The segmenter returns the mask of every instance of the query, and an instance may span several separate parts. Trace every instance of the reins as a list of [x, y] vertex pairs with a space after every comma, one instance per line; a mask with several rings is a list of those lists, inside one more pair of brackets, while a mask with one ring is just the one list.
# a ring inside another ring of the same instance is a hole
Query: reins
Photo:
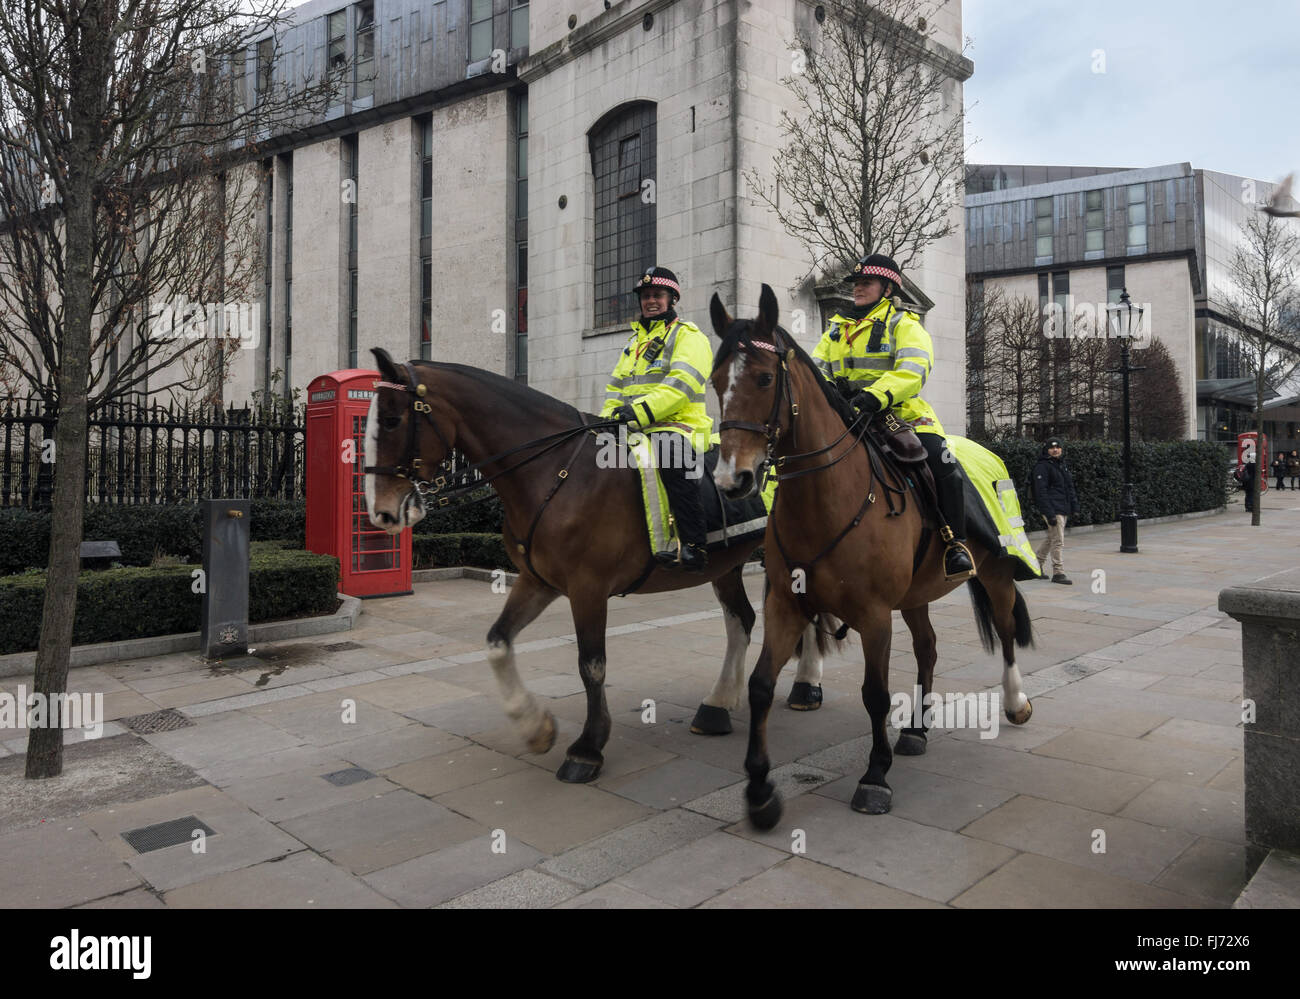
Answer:
[[[839, 533], [810, 560], [798, 561], [791, 558], [782, 541], [775, 518], [771, 523], [773, 537], [787, 567], [808, 573], [814, 565], [833, 550], [863, 519], [876, 498], [873, 486], [879, 480], [889, 507], [889, 516], [899, 516], [906, 508], [906, 485], [892, 486], [877, 453], [866, 436], [870, 420], [859, 414], [833, 442], [816, 450], [777, 457], [775, 453], [782, 434], [780, 417], [783, 399], [789, 402], [790, 441], [797, 441], [796, 422], [799, 411], [788, 366], [796, 354], [793, 346], [783, 351], [776, 345], [752, 339], [749, 345], [777, 355], [779, 364], [773, 407], [766, 423], [762, 425], [747, 421], [728, 420], [720, 423], [720, 430], [736, 429], [764, 434], [767, 442], [764, 459], [759, 468], [760, 483], [772, 467], [779, 470], [789, 462], [796, 462], [832, 452], [846, 437], [853, 436], [853, 442], [839, 455], [824, 463], [795, 471], [776, 474], [777, 483], [832, 468], [863, 444], [868, 455], [869, 477], [865, 498], [854, 516]], [[902, 497], [903, 506], [896, 510], [891, 493]], [[802, 608], [804, 596], [801, 592], [798, 597]], [[806, 617], [816, 617], [804, 608]]]
[[[468, 480], [481, 470], [525, 450], [545, 445], [538, 451], [509, 466], [484, 477], [452, 484], [449, 489], [446, 475], [425, 479], [418, 449], [416, 421], [412, 418], [409, 422], [408, 442], [402, 464], [394, 466], [365, 466], [363, 471], [368, 474], [383, 474], [406, 479], [413, 484], [422, 503], [429, 504], [436, 499], [436, 506], [441, 508], [534, 461], [579, 435], [616, 425], [617, 421], [605, 421], [572, 427], [528, 441], [464, 467], [455, 473], [455, 479]], [[409, 380], [408, 386], [386, 381], [376, 382], [376, 388], [389, 388], [413, 395], [412, 410], [426, 419], [449, 457], [453, 450], [434, 420], [430, 404], [424, 401], [428, 389], [416, 376], [410, 362], [403, 365]], [[469, 505], [489, 497], [471, 498], [461, 505]], [[565, 468], [560, 480], [568, 476]]]

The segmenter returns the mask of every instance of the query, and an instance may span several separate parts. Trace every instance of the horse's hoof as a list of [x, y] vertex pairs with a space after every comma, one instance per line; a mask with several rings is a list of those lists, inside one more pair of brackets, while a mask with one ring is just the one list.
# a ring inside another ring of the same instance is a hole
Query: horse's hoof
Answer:
[[695, 734], [714, 735], [722, 735], [731, 733], [732, 729], [729, 714], [726, 708], [701, 703], [691, 725], [690, 731]]
[[881, 785], [870, 785], [860, 783], [851, 803], [851, 807], [856, 811], [872, 815], [884, 814], [890, 811], [892, 796], [892, 791], [889, 787]]
[[894, 748], [894, 752], [899, 755], [914, 756], [924, 755], [927, 748], [927, 737], [923, 731], [904, 730], [900, 734]]
[[820, 708], [823, 700], [823, 693], [820, 685], [815, 685], [805, 682], [795, 682], [786, 703], [791, 710], [806, 711], [812, 711]]
[[1018, 725], [1023, 725], [1029, 720], [1033, 713], [1032, 702], [1027, 698], [1025, 704], [1019, 713], [1006, 710], [1004, 713], [1007, 719], [1012, 723]]
[[568, 783], [588, 783], [595, 780], [599, 775], [602, 764], [566, 759], [558, 770], [556, 775], [558, 780]]
[[782, 806], [779, 794], [773, 789], [767, 800], [759, 806], [748, 805], [748, 816], [750, 823], [756, 830], [763, 831], [773, 829], [780, 819], [782, 814]]
[[529, 752], [541, 755], [547, 753], [554, 745], [557, 733], [557, 729], [554, 717], [550, 712], [546, 712], [542, 723], [538, 730], [527, 742]]

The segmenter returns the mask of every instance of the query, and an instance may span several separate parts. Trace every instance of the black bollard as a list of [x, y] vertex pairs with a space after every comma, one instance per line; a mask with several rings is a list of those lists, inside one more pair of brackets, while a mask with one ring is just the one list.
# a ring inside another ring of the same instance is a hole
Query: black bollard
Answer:
[[203, 556], [204, 586], [202, 604], [200, 651], [205, 658], [214, 659], [246, 655], [248, 650], [249, 568], [250, 534], [250, 500], [211, 499], [202, 501], [204, 527]]

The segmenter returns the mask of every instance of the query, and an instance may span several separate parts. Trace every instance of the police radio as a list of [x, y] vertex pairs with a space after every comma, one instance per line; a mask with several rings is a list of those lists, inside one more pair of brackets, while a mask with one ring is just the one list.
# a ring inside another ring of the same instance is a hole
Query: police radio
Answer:
[[648, 344], [643, 354], [644, 359], [649, 363], [654, 362], [660, 355], [665, 345], [664, 337], [657, 337]]

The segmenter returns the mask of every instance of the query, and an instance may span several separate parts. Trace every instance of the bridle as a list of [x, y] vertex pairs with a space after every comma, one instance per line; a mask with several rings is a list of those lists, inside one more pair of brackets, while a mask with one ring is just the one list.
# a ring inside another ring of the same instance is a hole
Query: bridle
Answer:
[[[452, 454], [453, 448], [438, 426], [427, 398], [428, 388], [417, 377], [412, 362], [407, 362], [401, 366], [408, 379], [407, 385], [382, 380], [375, 383], [375, 389], [388, 388], [412, 395], [411, 406], [414, 415], [409, 419], [407, 443], [400, 464], [392, 466], [365, 466], [363, 470], [366, 474], [386, 475], [405, 479], [412, 483], [422, 504], [436, 501], [437, 506], [442, 507], [470, 492], [476, 492], [489, 483], [533, 461], [569, 440], [588, 431], [595, 433], [605, 427], [614, 425], [617, 421], [603, 421], [570, 428], [526, 442], [467, 466], [456, 473], [457, 482], [447, 491], [447, 476], [425, 477], [422, 460], [419, 456], [417, 418], [422, 416], [432, 428], [448, 457]], [[538, 451], [509, 466], [484, 477], [474, 477], [480, 470], [516, 453], [534, 447], [541, 447]], [[561, 471], [560, 480], [568, 477], [567, 467]]]
[[[775, 456], [782, 434], [780, 419], [783, 401], [788, 400], [790, 425], [789, 435], [792, 446], [797, 442], [796, 422], [799, 412], [788, 364], [796, 355], [793, 347], [782, 350], [779, 346], [759, 340], [750, 340], [747, 345], [738, 344], [736, 348], [754, 347], [775, 354], [779, 360], [772, 410], [765, 424], [734, 420], [720, 422], [719, 431], [734, 429], [763, 434], [766, 439], [765, 457], [758, 469], [758, 481], [760, 489], [771, 468], [777, 468], [776, 478], [779, 482], [831, 468], [857, 449], [866, 435], [870, 420], [859, 414], [833, 442], [814, 451]], [[856, 514], [846, 526], [810, 560], [802, 561], [791, 558], [783, 543], [775, 519], [770, 525], [775, 543], [788, 567], [809, 572], [815, 564], [828, 554], [860, 523], [876, 498], [873, 487], [877, 481], [883, 488], [891, 517], [903, 511], [895, 509], [891, 492], [905, 496], [906, 489], [891, 486], [874, 448], [867, 446], [869, 477], [866, 494]], [[781, 473], [787, 462], [796, 462], [830, 452], [852, 434], [853, 442], [838, 455], [823, 463], [795, 471]], [[797, 595], [801, 608], [809, 619], [816, 617], [804, 604], [805, 595], [802, 591]], [[847, 632], [847, 624], [835, 636], [842, 639]]]
[[[758, 469], [758, 482], [763, 482], [772, 467], [778, 470], [777, 480], [782, 481], [830, 468], [846, 457], [863, 439], [869, 421], [859, 414], [834, 441], [827, 445], [812, 451], [777, 457], [775, 453], [782, 435], [780, 419], [783, 399], [788, 401], [791, 447], [797, 446], [796, 420], [799, 414], [799, 405], [794, 397], [793, 382], [789, 372], [789, 364], [796, 354], [793, 346], [783, 350], [776, 345], [759, 340], [750, 340], [747, 345], [775, 354], [779, 360], [772, 409], [766, 422], [761, 425], [750, 421], [726, 420], [719, 423], [719, 432], [734, 429], [763, 434], [766, 440], [765, 456]], [[831, 452], [851, 434], [854, 438], [853, 443], [836, 457], [822, 464], [792, 472], [780, 473], [788, 462], [796, 462]], [[745, 345], [738, 344], [736, 349], [745, 349]]]

